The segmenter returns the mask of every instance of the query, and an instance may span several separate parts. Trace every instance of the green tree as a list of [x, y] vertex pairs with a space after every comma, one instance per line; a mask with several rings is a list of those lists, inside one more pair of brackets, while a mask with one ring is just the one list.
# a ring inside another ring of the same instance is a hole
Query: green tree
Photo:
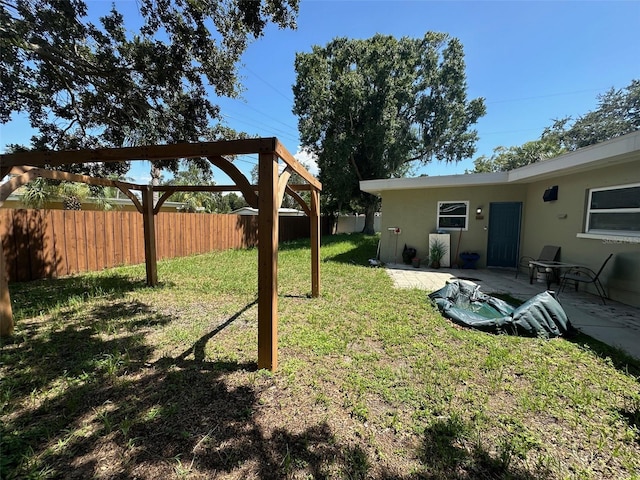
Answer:
[[474, 160], [474, 169], [471, 173], [497, 172], [510, 170], [558, 156], [566, 151], [556, 140], [549, 138], [527, 142], [521, 146], [504, 147], [500, 146], [494, 148], [493, 153], [491, 157], [481, 156]]
[[[192, 212], [203, 211], [207, 213], [227, 213], [228, 206], [227, 202], [223, 201], [223, 196], [219, 193], [199, 191], [201, 192], [176, 192], [169, 198], [173, 201], [184, 203], [186, 211]], [[165, 185], [215, 185], [213, 177], [209, 171], [204, 170], [193, 164], [186, 164], [187, 169], [178, 171], [171, 180], [167, 181]]]
[[231, 192], [223, 196], [223, 200], [227, 203], [228, 207], [228, 211], [223, 213], [227, 213], [243, 207], [248, 206], [248, 204], [242, 195], [239, 195], [234, 192]]
[[[577, 118], [571, 126], [563, 131], [557, 125], [544, 131], [543, 136], [557, 135], [567, 150], [574, 150], [605, 141], [640, 129], [640, 80], [633, 80], [626, 88], [616, 90], [612, 88], [605, 93], [597, 97], [598, 101], [597, 109]], [[562, 128], [571, 119], [565, 119], [558, 122]]]
[[335, 39], [325, 47], [313, 46], [311, 53], [297, 53], [295, 63], [297, 78], [294, 88], [294, 113], [298, 116], [302, 145], [317, 155], [326, 209], [339, 209], [352, 204], [366, 213], [365, 232], [372, 233], [374, 214], [379, 201], [376, 197], [360, 191], [358, 181], [402, 176], [408, 172], [413, 162], [425, 164], [432, 160], [457, 161], [474, 154], [477, 133], [469, 129], [485, 112], [483, 99], [467, 100], [465, 67], [463, 49], [460, 41], [442, 33], [429, 32], [421, 40], [378, 35], [366, 40]]
[[545, 128], [540, 139], [527, 142], [521, 146], [504, 147], [500, 146], [495, 148], [491, 157], [481, 156], [474, 160], [474, 169], [470, 173], [507, 171], [541, 161], [556, 157], [564, 153], [608, 140], [640, 129], [640, 80], [632, 80], [627, 87], [617, 90], [612, 88], [604, 94], [598, 96], [598, 105], [597, 109], [577, 118], [572, 124], [571, 116], [554, 120], [551, 126]]
[[[43, 178], [36, 178], [35, 180], [25, 185], [22, 190], [21, 201], [27, 208], [34, 208], [39, 209], [44, 208], [48, 202], [58, 199], [62, 201], [63, 209], [68, 210], [81, 210], [83, 202], [87, 200], [92, 194], [92, 191], [88, 185], [80, 183], [62, 181], [49, 181]], [[102, 210], [108, 210], [113, 207], [105, 198], [101, 197], [94, 197], [93, 200]]]
[[[220, 135], [220, 131], [211, 131], [209, 127], [220, 119], [218, 106], [209, 99], [209, 85], [217, 96], [238, 96], [240, 87], [236, 66], [249, 41], [261, 36], [267, 24], [273, 22], [283, 28], [294, 28], [299, 0], [259, 0], [175, 1], [141, 0], [137, 2], [142, 24], [138, 32], [131, 34], [125, 26], [123, 14], [113, 5], [111, 11], [96, 22], [89, 21], [87, 4], [81, 0], [5, 0], [0, 3], [0, 123], [7, 123], [14, 113], [27, 113], [33, 128], [39, 132], [31, 141], [33, 149], [77, 149], [159, 142], [163, 143], [209, 139]], [[101, 165], [91, 165], [87, 173], [105, 174]], [[117, 173], [124, 173], [128, 167], [110, 165]], [[169, 163], [177, 170], [177, 160]]]

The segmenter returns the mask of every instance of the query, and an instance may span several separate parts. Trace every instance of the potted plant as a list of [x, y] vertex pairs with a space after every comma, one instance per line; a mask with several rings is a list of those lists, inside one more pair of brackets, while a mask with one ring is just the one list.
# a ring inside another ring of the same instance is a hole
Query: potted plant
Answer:
[[414, 268], [418, 268], [420, 267], [421, 259], [417, 257], [414, 257], [412, 260], [412, 264]]
[[445, 243], [439, 240], [435, 239], [429, 244], [429, 257], [430, 263], [432, 268], [440, 268], [440, 264], [442, 259], [447, 252], [447, 247]]

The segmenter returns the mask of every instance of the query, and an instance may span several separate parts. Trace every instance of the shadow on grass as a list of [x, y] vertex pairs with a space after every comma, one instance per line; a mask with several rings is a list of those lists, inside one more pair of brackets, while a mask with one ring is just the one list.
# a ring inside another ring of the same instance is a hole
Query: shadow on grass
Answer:
[[[111, 291], [114, 301], [89, 308], [83, 315], [61, 320], [58, 326], [35, 321], [29, 335], [23, 335], [0, 353], [6, 375], [0, 387], [0, 451], [0, 469], [7, 478], [160, 478], [228, 476], [265, 479], [310, 477], [314, 478], [437, 479], [507, 478], [521, 480], [546, 477], [517, 469], [511, 461], [514, 445], [508, 443], [498, 457], [478, 448], [469, 452], [458, 441], [470, 432], [467, 426], [454, 420], [438, 421], [425, 433], [420, 453], [421, 473], [401, 476], [381, 472], [364, 447], [335, 434], [328, 422], [320, 421], [302, 428], [284, 428], [279, 409], [264, 409], [264, 396], [273, 386], [268, 372], [257, 371], [255, 362], [205, 361], [206, 345], [256, 304], [252, 302], [218, 324], [177, 357], [152, 362], [159, 355], [144, 339], [148, 330], [172, 321], [174, 317], [158, 315], [149, 305], [120, 298], [127, 289]], [[84, 308], [81, 303], [68, 308]]]
[[75, 302], [97, 297], [121, 298], [126, 293], [139, 289], [148, 288], [143, 280], [134, 280], [129, 277], [113, 273], [106, 275], [86, 275], [52, 279], [46, 279], [29, 282], [11, 283], [10, 288], [13, 307], [13, 313], [16, 319], [33, 317], [48, 312], [53, 308], [63, 308]]
[[[507, 448], [498, 458], [479, 448], [469, 452], [458, 441], [469, 435], [470, 428], [458, 420], [437, 421], [425, 434], [419, 456], [422, 466], [417, 474], [396, 475], [379, 470], [363, 445], [339, 437], [325, 420], [298, 429], [281, 425], [280, 410], [264, 409], [264, 397], [274, 386], [269, 373], [257, 370], [255, 363], [226, 360], [205, 361], [205, 345], [255, 305], [255, 300], [224, 320], [177, 357], [150, 363], [155, 353], [137, 327], [152, 327], [172, 320], [168, 317], [159, 317], [142, 305], [117, 303], [110, 307], [99, 306], [88, 312], [86, 318], [57, 331], [47, 332], [45, 328], [2, 354], [5, 365], [9, 365], [10, 376], [3, 386], [3, 399], [10, 398], [2, 412], [5, 420], [0, 426], [2, 457], [0, 466], [9, 478], [159, 478], [232, 476], [263, 479], [304, 478], [441, 479], [505, 478], [516, 480], [530, 480], [546, 476], [519, 470], [509, 461], [515, 453]], [[126, 326], [107, 339], [97, 334], [113, 312], [115, 307]], [[44, 399], [31, 393], [48, 391]]]
[[[223, 330], [229, 326], [243, 314], [258, 303], [258, 298], [245, 306], [215, 328], [210, 332], [204, 335], [194, 343], [195, 344], [175, 358], [164, 357], [156, 363], [160, 366], [165, 366], [169, 364], [173, 364], [185, 368], [190, 366], [186, 359], [193, 353], [195, 364], [204, 369], [205, 351], [207, 342]], [[254, 366], [244, 369], [255, 370]]]
[[[254, 362], [242, 363], [226, 360], [204, 362], [205, 344], [257, 303], [251, 302], [194, 343], [192, 347], [174, 359], [150, 363], [155, 351], [145, 343], [143, 334], [119, 332], [105, 341], [86, 320], [52, 332], [41, 331], [2, 353], [2, 361], [9, 366], [10, 378], [2, 387], [2, 413], [5, 420], [0, 424], [1, 470], [9, 478], [174, 478], [194, 474], [206, 478], [243, 471], [249, 466], [249, 475], [264, 479], [284, 478], [303, 467], [316, 478], [329, 478], [328, 467], [348, 473], [348, 478], [363, 478], [369, 463], [363, 450], [339, 442], [325, 421], [303, 429], [269, 428], [278, 418], [261, 418], [261, 392], [269, 385], [270, 374], [258, 372]], [[93, 316], [109, 315], [112, 310], [99, 308], [86, 315]], [[140, 316], [139, 307], [124, 309], [132, 318]], [[42, 397], [34, 392], [48, 392]], [[192, 353], [195, 360], [186, 360]]]
[[551, 478], [553, 476], [548, 472], [542, 471], [530, 472], [515, 465], [514, 461], [521, 452], [521, 446], [516, 438], [505, 439], [498, 452], [492, 454], [476, 443], [469, 448], [464, 446], [473, 430], [460, 419], [455, 417], [436, 421], [425, 431], [421, 454], [421, 460], [427, 471], [419, 478], [430, 479], [451, 479], [468, 480], [482, 478], [520, 480], [531, 480]]

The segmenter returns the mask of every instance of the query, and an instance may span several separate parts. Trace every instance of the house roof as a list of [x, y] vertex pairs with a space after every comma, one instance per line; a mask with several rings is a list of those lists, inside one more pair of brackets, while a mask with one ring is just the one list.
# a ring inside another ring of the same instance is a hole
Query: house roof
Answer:
[[452, 175], [370, 180], [360, 182], [360, 189], [369, 193], [378, 194], [383, 191], [447, 187], [490, 185], [514, 183], [527, 183], [568, 174], [575, 173], [632, 161], [640, 162], [640, 130], [614, 139], [567, 153], [558, 157], [529, 165], [505, 172]]
[[[230, 214], [247, 215], [258, 215], [259, 210], [256, 208], [245, 206], [232, 211]], [[291, 208], [278, 208], [278, 214], [282, 216], [304, 216], [305, 214], [303, 211]]]

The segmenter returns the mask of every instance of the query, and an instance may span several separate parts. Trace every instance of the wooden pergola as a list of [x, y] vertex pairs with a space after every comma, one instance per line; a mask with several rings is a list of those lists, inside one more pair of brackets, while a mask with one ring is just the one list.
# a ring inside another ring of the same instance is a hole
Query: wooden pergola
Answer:
[[[13, 191], [38, 177], [116, 187], [129, 197], [143, 217], [146, 276], [148, 286], [156, 286], [158, 282], [155, 231], [155, 216], [164, 202], [176, 191], [240, 191], [249, 205], [259, 210], [258, 225], [258, 368], [277, 370], [278, 358], [277, 354], [278, 298], [277, 278], [278, 270], [278, 212], [285, 193], [293, 197], [310, 218], [311, 248], [312, 297], [318, 297], [320, 292], [320, 199], [321, 183], [302, 166], [275, 137], [265, 138], [120, 148], [110, 148], [86, 150], [25, 152], [0, 155], [0, 180], [11, 173], [12, 178], [0, 186], [0, 207]], [[93, 162], [108, 163], [141, 160], [185, 159], [205, 158], [228, 175], [235, 184], [217, 186], [160, 186], [142, 185], [70, 173], [46, 168]], [[10, 336], [13, 331], [13, 318], [4, 255], [0, 243], [0, 336]], [[251, 185], [244, 175], [226, 156], [258, 154], [258, 185]], [[292, 172], [298, 174], [308, 183], [297, 185], [287, 185]], [[297, 192], [310, 191], [311, 202], [309, 206]], [[153, 195], [156, 191], [162, 193], [154, 206]], [[284, 169], [279, 174], [279, 161], [284, 162]], [[141, 200], [136, 196], [135, 191], [141, 192]]]

